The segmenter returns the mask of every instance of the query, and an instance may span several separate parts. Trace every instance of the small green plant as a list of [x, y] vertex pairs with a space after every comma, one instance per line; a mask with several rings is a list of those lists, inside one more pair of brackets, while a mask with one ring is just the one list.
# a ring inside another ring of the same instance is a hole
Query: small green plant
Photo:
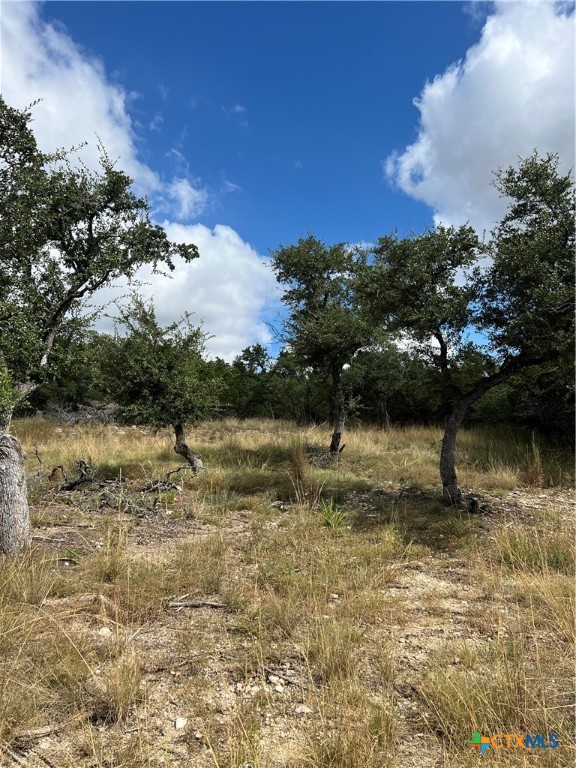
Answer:
[[328, 501], [322, 501], [319, 513], [323, 525], [331, 529], [336, 529], [341, 526], [345, 519], [345, 514], [342, 510], [338, 509], [333, 500]]

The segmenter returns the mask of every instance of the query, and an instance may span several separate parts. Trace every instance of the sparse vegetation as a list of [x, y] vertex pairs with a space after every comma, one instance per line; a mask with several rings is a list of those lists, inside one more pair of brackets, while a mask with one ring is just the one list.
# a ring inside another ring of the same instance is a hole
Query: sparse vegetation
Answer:
[[[474, 733], [559, 733], [560, 748], [539, 751], [539, 765], [573, 765], [574, 544], [571, 515], [572, 457], [538, 444], [530, 433], [496, 432], [476, 427], [461, 434], [462, 479], [471, 478], [477, 495], [491, 513], [479, 515], [444, 508], [435, 481], [434, 451], [441, 434], [437, 429], [378, 430], [362, 427], [347, 434], [347, 453], [337, 461], [318, 462], [329, 427], [300, 428], [288, 422], [222, 420], [196, 426], [194, 443], [210, 471], [199, 476], [185, 470], [165, 478], [177, 466], [169, 433], [97, 425], [68, 427], [37, 419], [16, 422], [14, 428], [26, 448], [33, 501], [34, 545], [31, 554], [2, 561], [0, 576], [0, 752], [39, 757], [65, 768], [167, 766], [290, 768], [377, 768], [427, 765], [422, 754], [453, 768], [478, 764], [467, 743]], [[78, 457], [94, 467], [94, 481], [67, 492], [59, 491], [62, 477], [48, 478], [56, 464], [72, 477]], [[520, 755], [502, 749], [502, 765], [520, 765]]]

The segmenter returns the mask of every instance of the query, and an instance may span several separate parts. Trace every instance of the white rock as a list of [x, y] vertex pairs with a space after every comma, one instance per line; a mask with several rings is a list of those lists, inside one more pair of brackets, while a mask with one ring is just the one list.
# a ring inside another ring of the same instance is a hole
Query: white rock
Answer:
[[184, 729], [186, 726], [188, 722], [187, 718], [180, 717], [175, 719], [174, 724], [175, 729], [180, 730]]
[[280, 683], [280, 679], [278, 676], [271, 674], [268, 677], [268, 682], [273, 685], [276, 684]]
[[112, 630], [108, 627], [104, 626], [105, 627], [101, 627], [98, 631], [98, 635], [105, 637], [109, 636], [112, 634]]
[[284, 691], [284, 686], [278, 683], [279, 684], [274, 685], [274, 690], [279, 693], [283, 693]]
[[295, 713], [301, 715], [311, 714], [312, 711], [311, 708], [303, 704], [300, 704], [295, 707]]

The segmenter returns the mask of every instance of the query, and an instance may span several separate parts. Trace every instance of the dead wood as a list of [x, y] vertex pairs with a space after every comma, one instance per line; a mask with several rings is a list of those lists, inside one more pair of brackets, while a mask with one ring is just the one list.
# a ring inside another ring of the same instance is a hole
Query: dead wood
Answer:
[[190, 595], [186, 594], [179, 597], [173, 598], [169, 598], [167, 604], [167, 608], [173, 608], [179, 610], [183, 608], [199, 608], [206, 607], [216, 609], [227, 609], [228, 607], [226, 604], [214, 601], [208, 601], [188, 599]]
[[85, 483], [94, 481], [94, 473], [93, 468], [89, 465], [84, 460], [80, 459], [76, 463], [79, 475], [78, 477], [61, 485], [58, 490], [61, 491], [70, 491]]
[[88, 711], [82, 711], [66, 721], [46, 726], [28, 729], [20, 731], [14, 736], [14, 742], [19, 746], [23, 746], [28, 742], [40, 739], [68, 728], [73, 725], [88, 720], [92, 713]]

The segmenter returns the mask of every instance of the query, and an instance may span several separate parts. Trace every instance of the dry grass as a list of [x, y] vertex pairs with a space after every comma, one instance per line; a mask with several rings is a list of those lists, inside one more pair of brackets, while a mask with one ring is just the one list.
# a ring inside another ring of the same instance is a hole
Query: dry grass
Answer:
[[[210, 469], [205, 475], [175, 474], [179, 487], [154, 492], [142, 489], [178, 466], [170, 433], [96, 426], [71, 428], [29, 419], [14, 425], [27, 450], [36, 539], [31, 554], [3, 562], [0, 571], [0, 750], [67, 768], [134, 768], [187, 765], [193, 768], [368, 768], [477, 765], [479, 756], [466, 745], [473, 732], [560, 733], [560, 749], [538, 751], [538, 765], [572, 766], [574, 614], [574, 543], [567, 486], [573, 482], [572, 458], [518, 431], [472, 429], [461, 434], [457, 464], [462, 485], [491, 495], [494, 515], [474, 516], [442, 506], [436, 476], [441, 431], [422, 428], [382, 431], [364, 428], [346, 433], [346, 449], [337, 462], [326, 457], [328, 427], [301, 429], [286, 422], [224, 420], [190, 430], [189, 441]], [[59, 493], [61, 478], [47, 479], [53, 467], [60, 464], [71, 477], [80, 457], [93, 465], [99, 484]], [[504, 749], [497, 754], [501, 765], [524, 765], [526, 757]], [[21, 732], [45, 726], [64, 729], [39, 738]]]

